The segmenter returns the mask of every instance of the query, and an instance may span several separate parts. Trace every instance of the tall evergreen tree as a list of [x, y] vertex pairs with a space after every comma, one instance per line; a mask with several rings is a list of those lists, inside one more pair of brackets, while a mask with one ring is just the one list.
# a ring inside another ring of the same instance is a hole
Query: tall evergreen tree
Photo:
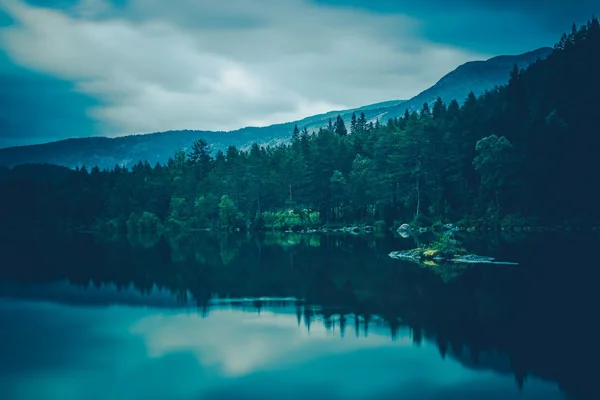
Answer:
[[336, 119], [335, 126], [335, 133], [339, 136], [346, 136], [348, 133], [344, 122], [341, 116], [339, 114]]

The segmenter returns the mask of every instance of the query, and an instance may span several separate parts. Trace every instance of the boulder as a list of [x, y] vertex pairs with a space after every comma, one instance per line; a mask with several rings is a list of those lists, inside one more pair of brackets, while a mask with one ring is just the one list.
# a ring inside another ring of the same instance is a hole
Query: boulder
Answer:
[[469, 255], [465, 255], [453, 258], [451, 261], [457, 263], [489, 263], [495, 260], [493, 257], [480, 256], [471, 254], [467, 254]]
[[446, 224], [442, 226], [442, 231], [446, 232], [447, 231], [455, 231], [456, 229], [456, 227], [452, 224]]
[[398, 228], [397, 232], [402, 236], [400, 237], [406, 238], [410, 237], [413, 231], [411, 226], [407, 224], [403, 224]]
[[399, 229], [398, 227], [398, 233], [405, 232], [409, 233], [412, 232], [412, 227], [410, 225], [406, 224], [402, 224], [402, 226], [401, 224]]
[[418, 249], [399, 251], [391, 252], [388, 256], [394, 259], [411, 261], [416, 262], [420, 262], [421, 260], [420, 252]]

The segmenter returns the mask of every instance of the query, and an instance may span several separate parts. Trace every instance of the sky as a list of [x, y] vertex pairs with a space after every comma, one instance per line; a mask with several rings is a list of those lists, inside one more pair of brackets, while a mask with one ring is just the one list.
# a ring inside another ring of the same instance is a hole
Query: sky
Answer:
[[408, 0], [0, 0], [0, 148], [85, 136], [112, 136], [180, 129], [226, 130], [291, 121], [336, 109], [346, 109], [387, 100], [408, 99], [434, 84], [437, 80], [464, 62], [485, 59], [502, 54], [519, 54], [544, 46], [552, 46], [573, 23], [585, 23], [599, 7], [597, 0]]

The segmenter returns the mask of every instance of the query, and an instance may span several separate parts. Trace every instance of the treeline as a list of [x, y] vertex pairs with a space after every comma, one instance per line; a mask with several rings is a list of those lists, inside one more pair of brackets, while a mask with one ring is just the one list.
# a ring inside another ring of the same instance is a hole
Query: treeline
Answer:
[[462, 105], [455, 100], [446, 105], [440, 98], [432, 105], [424, 104], [421, 110], [382, 123], [354, 115], [348, 128], [340, 117], [314, 133], [295, 128], [290, 143], [272, 147], [253, 146], [247, 152], [233, 147], [212, 154], [210, 145], [200, 139], [187, 154], [179, 151], [164, 165], [140, 162], [129, 170], [118, 166], [111, 170], [81, 168], [70, 172], [52, 166], [22, 167], [0, 173], [2, 181], [1, 216], [9, 227], [101, 227], [122, 230], [144, 231], [158, 228], [265, 228], [298, 229], [314, 226], [365, 223], [386, 226], [413, 221], [426, 225], [440, 221], [492, 227], [500, 225], [586, 223], [600, 222], [600, 191], [598, 187], [600, 136], [598, 121], [600, 82], [600, 26], [595, 16], [591, 21], [561, 38], [553, 53], [524, 70], [513, 69], [507, 86], [496, 88], [477, 98], [471, 93]]

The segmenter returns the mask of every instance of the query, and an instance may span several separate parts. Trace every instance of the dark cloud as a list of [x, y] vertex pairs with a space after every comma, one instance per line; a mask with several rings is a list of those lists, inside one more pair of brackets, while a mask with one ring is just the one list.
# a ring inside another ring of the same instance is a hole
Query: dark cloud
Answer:
[[0, 55], [0, 133], [0, 148], [15, 145], [50, 141], [64, 138], [75, 137], [93, 136], [99, 132], [97, 124], [87, 113], [88, 108], [99, 105], [98, 101], [91, 97], [75, 92], [72, 83], [28, 70], [14, 65], [4, 55]]
[[[82, 0], [25, 0], [26, 3], [37, 7], [43, 7], [57, 9], [68, 9], [82, 2]], [[121, 7], [125, 6], [129, 0], [105, 0], [106, 2], [111, 4], [112, 6]]]
[[332, 110], [356, 107], [385, 100], [412, 97], [464, 62], [491, 56], [432, 42], [419, 37], [414, 20], [402, 15], [387, 15], [346, 8], [325, 7], [306, 0], [229, 0], [225, 3], [209, 1], [179, 0], [167, 3], [162, 0], [131, 0], [118, 9], [105, 0], [82, 0], [70, 9], [31, 6], [20, 0], [1, 0], [14, 23], [0, 30], [0, 44], [12, 60], [25, 67], [72, 83], [77, 91], [99, 100], [97, 105], [85, 105], [86, 112], [104, 126], [114, 127], [114, 134], [124, 134], [179, 129], [229, 130], [247, 126], [260, 126], [289, 121]]
[[503, 1], [447, 0], [413, 1], [394, 0], [220, 0], [35, 0], [0, 0], [0, 49], [5, 57], [0, 60], [0, 106], [0, 146], [98, 134], [124, 134], [176, 129], [230, 130], [250, 125], [258, 126], [298, 119], [313, 114], [416, 95], [462, 63], [501, 54], [519, 54], [544, 46], [552, 46], [574, 22], [583, 23], [600, 7], [596, 0]]
[[424, 1], [386, 0], [375, 1], [357, 0], [314, 0], [318, 3], [342, 7], [354, 7], [384, 13], [402, 13], [418, 18], [422, 24], [422, 32], [428, 39], [441, 43], [447, 43], [477, 51], [498, 54], [511, 53], [515, 54], [541, 47], [550, 46], [557, 42], [563, 32], [570, 30], [572, 23], [583, 24], [595, 14], [600, 13], [600, 2], [596, 0], [469, 0], [428, 0]]
[[426, 21], [426, 16], [444, 14], [448, 15], [457, 14], [468, 16], [471, 12], [480, 13], [484, 12], [492, 15], [496, 12], [516, 14], [525, 14], [560, 25], [568, 24], [580, 19], [589, 19], [593, 12], [599, 12], [600, 4], [597, 0], [499, 0], [426, 0], [418, 2], [406, 0], [381, 0], [377, 1], [361, 0], [313, 0], [318, 3], [343, 7], [354, 7], [372, 10], [384, 13], [405, 13], [422, 17]]

